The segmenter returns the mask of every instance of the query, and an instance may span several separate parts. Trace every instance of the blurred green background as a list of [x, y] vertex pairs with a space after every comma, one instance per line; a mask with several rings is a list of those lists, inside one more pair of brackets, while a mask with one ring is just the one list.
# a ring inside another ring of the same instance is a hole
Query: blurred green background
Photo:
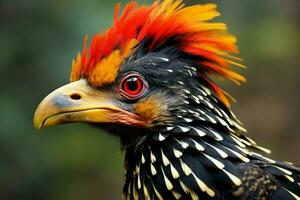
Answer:
[[[112, 21], [113, 7], [117, 1], [103, 0], [0, 0], [0, 90], [0, 199], [61, 200], [105, 199], [120, 199], [122, 183], [122, 155], [118, 139], [100, 130], [87, 125], [75, 124], [53, 127], [38, 132], [33, 128], [32, 120], [35, 109], [42, 98], [54, 89], [68, 82], [71, 60], [82, 47], [84, 34], [91, 35], [108, 27]], [[223, 15], [217, 21], [224, 21], [228, 24], [230, 31], [238, 36], [242, 56], [248, 69], [241, 72], [248, 77], [248, 83], [240, 87], [224, 81], [224, 87], [238, 100], [238, 104], [233, 105], [233, 109], [247, 127], [250, 136], [260, 144], [272, 149], [274, 158], [291, 161], [300, 165], [300, 133], [299, 129], [300, 115], [300, 15], [300, 0], [249, 0], [245, 1], [227, 0], [217, 2]], [[195, 0], [186, 3], [212, 2]]]

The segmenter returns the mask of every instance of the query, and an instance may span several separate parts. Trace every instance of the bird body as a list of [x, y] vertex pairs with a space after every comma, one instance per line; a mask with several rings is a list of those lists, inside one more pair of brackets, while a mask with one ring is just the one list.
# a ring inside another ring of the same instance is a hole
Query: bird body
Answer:
[[150, 200], [154, 199], [163, 200], [179, 199], [188, 200], [206, 199], [223, 200], [248, 200], [252, 199], [269, 200], [289, 199], [300, 200], [300, 170], [290, 163], [273, 160], [266, 156], [270, 151], [257, 145], [254, 141], [245, 135], [246, 130], [230, 109], [230, 104], [226, 93], [213, 82], [212, 75], [229, 79], [238, 84], [245, 81], [245, 78], [232, 70], [232, 66], [243, 67], [239, 58], [231, 54], [238, 54], [235, 37], [229, 34], [224, 23], [208, 22], [219, 15], [214, 4], [186, 6], [179, 0], [166, 0], [162, 2], [156, 2], [149, 6], [139, 6], [134, 2], [127, 4], [119, 17], [120, 3], [116, 7], [113, 26], [103, 33], [94, 35], [88, 47], [86, 37], [83, 50], [73, 62], [70, 84], [56, 90], [43, 100], [36, 112], [34, 121], [37, 128], [64, 123], [83, 122], [102, 125], [102, 127], [119, 136], [125, 153], [125, 181], [123, 191], [123, 199], [134, 200], [139, 199]]

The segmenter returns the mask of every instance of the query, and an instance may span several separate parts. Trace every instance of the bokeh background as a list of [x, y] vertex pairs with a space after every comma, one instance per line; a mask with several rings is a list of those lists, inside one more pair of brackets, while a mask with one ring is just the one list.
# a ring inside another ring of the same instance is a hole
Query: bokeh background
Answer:
[[[49, 200], [120, 199], [122, 183], [122, 155], [118, 139], [100, 130], [87, 125], [75, 124], [52, 127], [38, 132], [33, 128], [32, 120], [35, 109], [42, 98], [54, 89], [68, 82], [71, 61], [81, 47], [85, 34], [91, 35], [109, 26], [112, 20], [115, 0], [0, 0], [0, 7], [0, 170], [0, 199], [19, 200]], [[224, 87], [238, 100], [238, 104], [233, 105], [233, 109], [246, 125], [250, 136], [260, 144], [273, 150], [273, 158], [292, 161], [300, 166], [300, 57], [300, 0], [249, 0], [245, 1], [227, 0], [218, 2], [222, 15], [217, 21], [225, 21], [232, 33], [238, 35], [240, 50], [248, 69], [241, 72], [248, 77], [248, 83], [240, 87], [224, 81]], [[201, 0], [193, 0], [186, 3], [212, 2]]]

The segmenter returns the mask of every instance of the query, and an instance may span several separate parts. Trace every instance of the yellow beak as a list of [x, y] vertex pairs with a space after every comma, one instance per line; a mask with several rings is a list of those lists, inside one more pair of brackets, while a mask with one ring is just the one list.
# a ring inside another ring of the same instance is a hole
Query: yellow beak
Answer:
[[113, 100], [111, 93], [103, 92], [90, 87], [86, 80], [83, 79], [78, 81], [70, 83], [54, 91], [45, 98], [40, 104], [36, 110], [34, 117], [34, 126], [38, 129], [48, 126], [66, 123], [77, 122], [100, 123], [131, 123], [138, 122], [135, 115], [116, 106]]

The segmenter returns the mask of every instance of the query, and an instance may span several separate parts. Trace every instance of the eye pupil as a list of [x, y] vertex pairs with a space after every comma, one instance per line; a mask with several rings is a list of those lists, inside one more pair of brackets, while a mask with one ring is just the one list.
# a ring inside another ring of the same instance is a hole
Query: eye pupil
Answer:
[[132, 78], [127, 81], [127, 86], [128, 90], [132, 91], [136, 91], [138, 88], [138, 79], [136, 78]]

